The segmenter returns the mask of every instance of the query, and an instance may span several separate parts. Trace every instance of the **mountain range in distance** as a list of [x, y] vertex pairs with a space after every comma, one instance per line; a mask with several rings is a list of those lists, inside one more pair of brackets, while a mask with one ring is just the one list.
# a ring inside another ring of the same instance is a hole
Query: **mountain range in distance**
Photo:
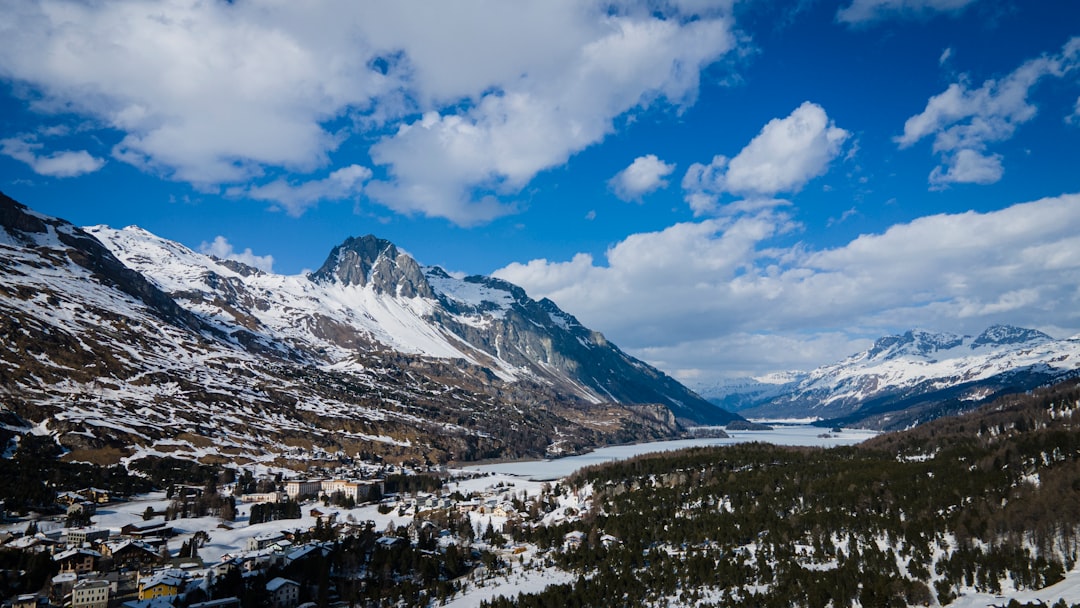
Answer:
[[1080, 375], [1080, 335], [1058, 340], [1038, 330], [995, 324], [976, 336], [915, 330], [878, 339], [871, 348], [835, 363], [807, 372], [788, 372], [700, 387], [698, 391], [713, 402], [751, 418], [814, 418], [824, 425], [857, 426], [886, 430], [904, 429], [941, 416], [970, 410], [1003, 395], [1022, 392]]

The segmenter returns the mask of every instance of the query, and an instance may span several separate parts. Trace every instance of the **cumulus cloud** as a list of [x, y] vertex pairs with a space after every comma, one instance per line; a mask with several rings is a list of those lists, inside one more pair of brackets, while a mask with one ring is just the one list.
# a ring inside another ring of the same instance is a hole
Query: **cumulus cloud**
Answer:
[[339, 200], [357, 197], [362, 193], [364, 183], [372, 177], [371, 169], [358, 165], [351, 165], [334, 171], [323, 179], [296, 183], [280, 178], [268, 184], [244, 189], [234, 188], [227, 190], [229, 196], [244, 196], [254, 199], [279, 203], [290, 215], [300, 216], [309, 208], [324, 200]]
[[[375, 144], [370, 153], [378, 165], [386, 165], [393, 181], [375, 181], [367, 192], [380, 202], [398, 211], [443, 216], [462, 224], [477, 223], [514, 211], [513, 206], [500, 204], [496, 198], [517, 192], [539, 172], [565, 163], [572, 154], [600, 141], [614, 130], [614, 118], [660, 99], [677, 104], [688, 104], [696, 98], [701, 70], [735, 46], [730, 17], [723, 14], [693, 20], [661, 19], [649, 14], [635, 12], [625, 15], [608, 15], [584, 28], [581, 23], [567, 32], [552, 31], [553, 37], [563, 39], [558, 66], [547, 64], [554, 58], [545, 56], [541, 71], [524, 71], [492, 92], [483, 94], [465, 110], [431, 111]], [[575, 42], [566, 47], [566, 38]]]
[[729, 193], [762, 199], [784, 192], [798, 192], [812, 179], [825, 173], [829, 165], [841, 152], [850, 133], [834, 125], [820, 105], [805, 101], [787, 117], [770, 120], [742, 151], [731, 159], [721, 155], [715, 156], [709, 164], [695, 163], [689, 167], [682, 181], [687, 201], [698, 216], [714, 210], [722, 193]]
[[[743, 357], [742, 369], [764, 372], [783, 367], [764, 355], [760, 345], [805, 342], [834, 345], [836, 352], [793, 352], [784, 360], [798, 368], [815, 356], [820, 364], [855, 352], [850, 346], [888, 333], [921, 327], [977, 332], [998, 321], [1043, 328], [1065, 323], [1074, 334], [1080, 327], [1080, 311], [1062, 320], [1060, 311], [1080, 310], [1080, 262], [1073, 253], [1080, 249], [1080, 194], [1032, 201], [989, 213], [940, 214], [893, 226], [881, 234], [867, 234], [837, 248], [814, 250], [803, 244], [779, 247], [775, 238], [799, 227], [785, 214], [773, 210], [675, 225], [663, 231], [633, 235], [610, 248], [602, 261], [581, 253], [566, 262], [541, 260], [506, 266], [494, 275], [523, 286], [533, 298], [548, 297], [634, 354], [661, 353], [660, 361], [682, 348], [685, 359], [664, 369], [681, 369], [695, 358], [713, 363], [712, 373], [730, 369], [726, 362]], [[709, 353], [720, 346], [733, 349], [720, 359]]]
[[112, 156], [143, 169], [210, 189], [225, 185], [247, 190], [267, 173], [310, 173], [327, 168], [342, 142], [357, 135], [377, 138], [370, 157], [385, 170], [368, 195], [394, 210], [448, 218], [462, 224], [482, 222], [517, 209], [507, 201], [539, 172], [554, 167], [613, 132], [615, 118], [654, 103], [691, 104], [696, 98], [701, 70], [736, 47], [730, 1], [662, 3], [530, 0], [511, 4], [486, 0], [466, 4], [421, 2], [361, 3], [344, 0], [280, 3], [119, 0], [102, 4], [43, 0], [7, 5], [0, 29], [0, 76], [27, 86], [37, 112], [76, 112], [123, 134]]
[[0, 153], [27, 164], [37, 174], [49, 177], [73, 177], [95, 172], [102, 168], [106, 162], [102, 159], [94, 156], [85, 150], [73, 151], [61, 151], [48, 154], [39, 154], [44, 148], [44, 144], [37, 142], [33, 136], [28, 135], [0, 140]]
[[909, 147], [927, 137], [933, 136], [933, 151], [941, 157], [943, 164], [934, 169], [930, 176], [931, 187], [940, 188], [952, 183], [968, 183], [987, 184], [997, 182], [1004, 173], [1001, 155], [986, 153], [990, 144], [1012, 138], [1018, 126], [1033, 119], [1038, 109], [1027, 99], [1031, 90], [1042, 78], [1063, 76], [1080, 66], [1080, 36], [1067, 42], [1060, 54], [1029, 60], [1000, 80], [987, 80], [979, 88], [971, 89], [966, 82], [953, 83], [943, 92], [930, 98], [923, 112], [906, 119], [903, 134], [894, 139], [901, 148]]
[[223, 259], [236, 261], [267, 272], [272, 272], [273, 260], [273, 255], [256, 256], [250, 248], [246, 248], [241, 252], [236, 252], [232, 244], [223, 236], [219, 235], [211, 242], [203, 242], [198, 249], [201, 253]]
[[609, 186], [617, 197], [625, 201], [640, 201], [643, 196], [657, 190], [668, 186], [668, 181], [664, 179], [674, 171], [676, 165], [663, 162], [654, 153], [637, 158], [626, 168], [609, 180]]
[[850, 5], [839, 10], [836, 17], [838, 21], [852, 25], [874, 22], [892, 17], [919, 17], [941, 12], [949, 12], [958, 13], [977, 0], [854, 0]]

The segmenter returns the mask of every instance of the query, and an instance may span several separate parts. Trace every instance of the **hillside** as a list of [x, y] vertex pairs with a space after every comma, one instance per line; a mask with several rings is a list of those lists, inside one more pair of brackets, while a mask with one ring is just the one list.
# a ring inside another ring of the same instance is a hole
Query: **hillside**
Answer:
[[437, 269], [423, 269], [391, 244], [371, 237], [351, 240], [334, 250], [323, 269], [310, 276], [287, 277], [208, 257], [138, 229], [78, 228], [0, 196], [0, 381], [3, 415], [0, 439], [9, 451], [26, 434], [52, 436], [65, 449], [64, 459], [110, 464], [171, 457], [208, 463], [263, 464], [301, 468], [355, 458], [423, 463], [556, 455], [604, 444], [675, 436], [682, 430], [678, 420], [719, 423], [738, 418], [708, 403], [658, 371], [626, 355], [549, 302], [534, 302], [512, 285], [476, 277], [457, 280]]
[[549, 587], [540, 593], [490, 601], [487, 606], [598, 605], [606, 598], [636, 598], [616, 605], [673, 606], [803, 606], [807, 607], [947, 605], [962, 595], [978, 594], [1001, 606], [1014, 594], [1041, 597], [1048, 606], [1060, 598], [1036, 592], [1061, 580], [1080, 558], [1080, 494], [1076, 488], [1080, 467], [1080, 384], [1073, 380], [1031, 394], [1005, 397], [964, 416], [942, 418], [906, 432], [884, 434], [859, 446], [824, 450], [751, 444], [650, 455], [588, 469], [567, 480], [563, 492], [585, 502], [579, 522], [510, 529], [513, 538], [553, 550], [555, 562], [577, 581]]

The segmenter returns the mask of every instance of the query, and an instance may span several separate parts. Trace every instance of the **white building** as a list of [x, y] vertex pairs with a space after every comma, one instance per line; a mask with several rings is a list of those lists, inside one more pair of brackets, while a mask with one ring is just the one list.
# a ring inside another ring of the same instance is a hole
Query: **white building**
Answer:
[[267, 583], [266, 588], [269, 594], [270, 604], [271, 608], [295, 608], [299, 602], [299, 584], [294, 581], [280, 577], [277, 577]]
[[76, 583], [72, 589], [71, 604], [72, 608], [107, 608], [109, 600], [110, 588], [110, 582], [103, 580], [83, 580]]
[[301, 496], [317, 496], [322, 490], [322, 480], [290, 480], [285, 483], [285, 492], [288, 497], [295, 501]]

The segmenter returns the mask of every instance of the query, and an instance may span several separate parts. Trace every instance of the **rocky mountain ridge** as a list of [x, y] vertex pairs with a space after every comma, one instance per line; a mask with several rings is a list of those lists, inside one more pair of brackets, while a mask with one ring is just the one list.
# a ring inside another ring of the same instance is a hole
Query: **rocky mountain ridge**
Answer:
[[888, 430], [904, 428], [947, 414], [970, 410], [1003, 394], [1021, 392], [1080, 374], [1080, 336], [1059, 340], [1037, 330], [1006, 325], [993, 325], [976, 336], [916, 330], [878, 339], [869, 349], [832, 364], [804, 373], [793, 373], [783, 378], [748, 379], [703, 391], [710, 399], [750, 417], [822, 419], [825, 424], [848, 424]]
[[533, 302], [518, 288], [486, 277], [455, 278], [440, 269], [422, 267], [391, 244], [369, 236], [344, 242], [311, 276], [277, 276], [231, 261], [216, 260], [139, 229], [82, 228], [41, 215], [0, 194], [0, 442], [8, 448], [24, 433], [54, 436], [69, 452], [65, 457], [108, 464], [149, 457], [304, 467], [314, 462], [354, 458], [430, 462], [559, 455], [606, 443], [673, 437], [682, 431], [680, 421], [717, 424], [739, 418], [715, 407], [656, 370], [628, 356], [549, 302]]

